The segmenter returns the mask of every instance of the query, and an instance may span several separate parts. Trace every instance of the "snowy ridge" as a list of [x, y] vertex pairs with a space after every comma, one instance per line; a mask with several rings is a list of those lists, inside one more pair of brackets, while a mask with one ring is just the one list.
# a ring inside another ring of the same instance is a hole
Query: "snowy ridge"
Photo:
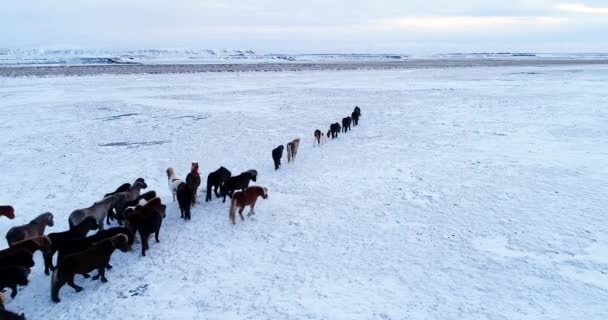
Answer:
[[600, 53], [577, 54], [545, 53], [519, 53], [515, 52], [491, 53], [462, 53], [428, 54], [360, 54], [353, 53], [343, 54], [267, 54], [257, 53], [251, 50], [171, 49], [100, 50], [76, 49], [12, 49], [0, 48], [0, 66], [72, 65], [136, 64], [208, 64], [221, 63], [310, 62], [380, 62], [403, 61], [421, 59], [441, 60], [446, 59], [463, 59], [467, 60], [482, 59], [555, 59], [578, 60], [608, 60], [608, 54]]

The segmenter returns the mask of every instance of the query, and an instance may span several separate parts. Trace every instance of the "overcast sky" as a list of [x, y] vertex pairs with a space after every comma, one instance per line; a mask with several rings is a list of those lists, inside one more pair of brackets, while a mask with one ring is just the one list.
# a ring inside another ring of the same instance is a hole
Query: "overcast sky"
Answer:
[[579, 2], [548, 0], [304, 0], [297, 1], [283, 0], [75, 0], [4, 0], [0, 8], [0, 47], [19, 48], [204, 48], [250, 49], [268, 53], [318, 53], [349, 52], [372, 53], [518, 51], [553, 52], [608, 52], [608, 0], [586, 0]]

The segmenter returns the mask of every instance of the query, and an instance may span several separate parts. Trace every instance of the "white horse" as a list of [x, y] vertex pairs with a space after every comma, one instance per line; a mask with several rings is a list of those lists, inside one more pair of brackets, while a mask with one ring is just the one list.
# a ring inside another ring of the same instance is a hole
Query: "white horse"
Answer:
[[176, 200], [176, 198], [177, 190], [178, 186], [185, 182], [178, 178], [177, 177], [175, 173], [173, 168], [169, 167], [166, 171], [168, 179], [168, 186], [173, 196], [173, 202], [177, 201]]
[[79, 209], [75, 210], [70, 214], [69, 219], [69, 223], [70, 229], [79, 224], [89, 216], [94, 217], [98, 224], [100, 230], [104, 230], [104, 221], [109, 209], [113, 207], [117, 198], [117, 194], [112, 194], [95, 203], [91, 206], [87, 208]]

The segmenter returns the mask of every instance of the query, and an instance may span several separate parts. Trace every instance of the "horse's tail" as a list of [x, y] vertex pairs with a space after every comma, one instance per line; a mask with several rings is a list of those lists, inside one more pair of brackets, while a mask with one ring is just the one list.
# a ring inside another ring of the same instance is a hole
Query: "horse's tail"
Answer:
[[229, 218], [230, 220], [234, 225], [236, 212], [237, 206], [237, 202], [236, 197], [233, 197], [231, 201], [231, 205], [229, 211]]
[[183, 183], [178, 186], [177, 191], [177, 197], [178, 203], [180, 207], [180, 210], [184, 212], [185, 218], [186, 219], [190, 219], [190, 211], [192, 203], [192, 192], [190, 188], [186, 183]]
[[207, 178], [206, 198], [206, 201], [208, 201], [212, 200], [211, 191], [212, 193], [212, 174], [209, 174]]

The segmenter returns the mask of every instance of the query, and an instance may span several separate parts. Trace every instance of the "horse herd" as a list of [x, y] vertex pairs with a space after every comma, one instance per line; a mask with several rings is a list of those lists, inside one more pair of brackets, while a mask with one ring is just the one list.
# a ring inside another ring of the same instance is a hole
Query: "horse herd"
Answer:
[[[53, 213], [45, 212], [26, 224], [10, 228], [5, 237], [10, 248], [0, 251], [0, 290], [11, 288], [11, 298], [16, 298], [18, 286], [28, 285], [28, 277], [34, 264], [33, 256], [36, 251], [41, 251], [44, 261], [44, 274], [49, 275], [52, 270], [51, 285], [51, 301], [60, 302], [59, 291], [66, 283], [79, 293], [83, 288], [74, 283], [74, 276], [79, 274], [86, 278], [107, 282], [105, 271], [112, 268], [110, 261], [113, 252], [117, 249], [123, 252], [131, 251], [137, 232], [140, 236], [142, 257], [149, 248], [148, 239], [153, 233], [158, 244], [162, 222], [166, 215], [166, 206], [157, 195], [155, 191], [141, 192], [148, 187], [144, 178], [138, 178], [132, 183], [124, 183], [112, 192], [105, 194], [101, 200], [86, 208], [74, 210], [68, 217], [69, 230], [45, 234], [46, 228], [54, 225]], [[268, 199], [268, 189], [260, 186], [249, 186], [250, 181], [256, 182], [258, 174], [256, 170], [249, 170], [235, 176], [226, 168], [222, 167], [208, 174], [205, 201], [212, 201], [212, 192], [225, 203], [227, 195], [231, 200], [229, 211], [229, 221], [234, 224], [238, 213], [242, 221], [245, 207], [250, 206], [249, 216], [255, 214], [255, 205], [258, 198]], [[174, 201], [178, 203], [182, 219], [191, 220], [191, 208], [197, 204], [198, 189], [201, 183], [199, 172], [199, 166], [197, 162], [191, 164], [191, 170], [184, 180], [178, 178], [173, 168], [166, 168], [168, 186]], [[335, 123], [331, 124], [327, 135], [319, 129], [315, 130], [313, 147], [322, 145], [330, 137], [335, 140], [340, 132], [348, 132], [352, 125], [357, 126], [362, 112], [357, 105], [350, 116], [342, 119], [342, 125]], [[0, 319], [25, 319], [24, 314], [19, 315], [4, 309], [4, 296], [0, 291]], [[296, 139], [286, 144], [288, 163], [294, 162], [298, 151], [300, 139]], [[282, 145], [272, 151], [275, 170], [279, 170], [284, 149]], [[12, 220], [16, 217], [12, 206], [0, 206], [0, 215]], [[103, 228], [105, 224], [110, 225], [114, 220], [119, 225], [108, 229]], [[97, 269], [97, 274], [92, 277], [88, 274]], [[95, 235], [88, 235], [89, 231], [96, 231]], [[55, 253], [57, 262], [53, 264]]]

